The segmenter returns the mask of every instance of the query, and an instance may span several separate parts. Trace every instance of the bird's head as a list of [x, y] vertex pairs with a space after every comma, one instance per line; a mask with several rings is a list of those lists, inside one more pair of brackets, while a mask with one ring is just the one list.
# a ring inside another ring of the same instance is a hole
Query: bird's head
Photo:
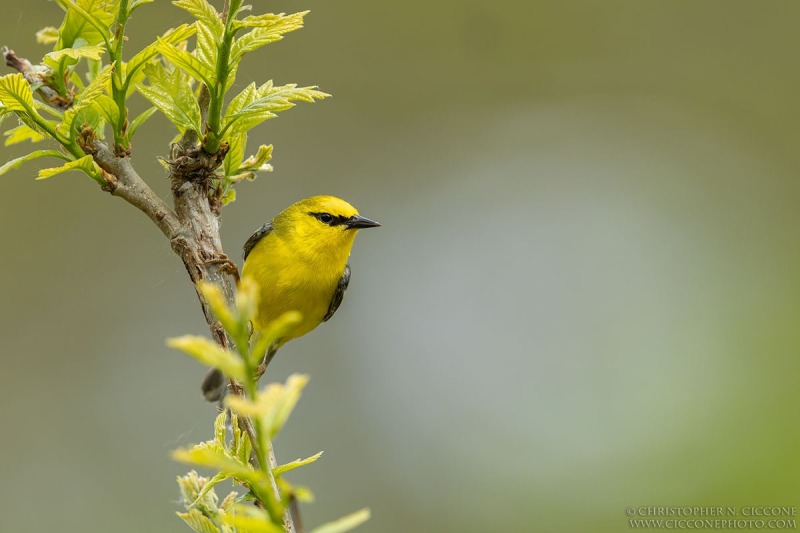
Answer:
[[274, 219], [273, 224], [278, 234], [293, 235], [293, 242], [302, 243], [309, 253], [316, 254], [329, 253], [348, 255], [357, 231], [364, 228], [379, 227], [379, 223], [360, 215], [354, 207], [344, 200], [331, 196], [314, 196], [300, 201], [287, 208]]

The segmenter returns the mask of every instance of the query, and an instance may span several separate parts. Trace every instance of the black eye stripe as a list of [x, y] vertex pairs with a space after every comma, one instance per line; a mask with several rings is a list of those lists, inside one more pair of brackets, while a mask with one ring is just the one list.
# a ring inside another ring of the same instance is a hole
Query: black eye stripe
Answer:
[[336, 226], [345, 224], [351, 218], [340, 215], [334, 216], [329, 213], [321, 212], [311, 212], [308, 214], [314, 217], [321, 222], [327, 225], [332, 226]]

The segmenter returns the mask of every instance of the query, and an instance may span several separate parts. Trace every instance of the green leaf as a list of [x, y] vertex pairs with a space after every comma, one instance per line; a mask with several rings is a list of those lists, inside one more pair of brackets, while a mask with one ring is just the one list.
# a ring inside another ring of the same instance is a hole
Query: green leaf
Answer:
[[[234, 25], [237, 29], [242, 28], [270, 27], [281, 21], [285, 14], [266, 13], [266, 14], [248, 16], [240, 20], [234, 21]], [[304, 14], [309, 12], [307, 10]]]
[[255, 101], [259, 96], [258, 90], [254, 82], [245, 87], [242, 91], [233, 98], [226, 109], [226, 115], [236, 114], [242, 110], [247, 105]]
[[244, 54], [255, 50], [270, 43], [281, 40], [285, 34], [303, 27], [303, 18], [309, 11], [305, 11], [289, 15], [279, 14], [277, 18], [259, 17], [248, 17], [239, 23], [245, 28], [249, 24], [257, 25], [257, 27], [234, 42], [231, 51], [231, 63], [238, 63]]
[[128, 138], [132, 139], [134, 135], [141, 125], [157, 111], [157, 107], [151, 107], [134, 118], [131, 122], [128, 128]]
[[289, 463], [282, 465], [277, 466], [272, 469], [273, 475], [277, 476], [294, 469], [303, 466], [310, 464], [314, 462], [324, 453], [321, 451], [314, 455], [305, 459], [298, 459]]
[[119, 110], [117, 105], [112, 98], [105, 94], [101, 94], [94, 100], [93, 104], [95, 108], [105, 119], [110, 124], [115, 125], [119, 123]]
[[180, 449], [173, 451], [172, 458], [177, 461], [216, 470], [225, 475], [250, 482], [260, 486], [268, 485], [269, 481], [264, 472], [255, 470], [249, 463], [242, 463], [237, 459], [228, 455], [223, 451], [215, 450], [208, 446], [201, 444], [189, 449]]
[[72, 48], [79, 39], [83, 39], [87, 44], [92, 45], [103, 43], [107, 43], [111, 36], [110, 27], [113, 23], [117, 8], [118, 0], [77, 0], [73, 2], [69, 0], [55, 0], [67, 13], [59, 30], [59, 38], [55, 49]]
[[4, 144], [8, 146], [26, 141], [37, 142], [41, 141], [46, 137], [36, 129], [32, 128], [25, 124], [21, 124], [21, 125], [5, 132], [4, 135], [8, 137]]
[[193, 130], [199, 134], [202, 132], [200, 111], [198, 101], [185, 76], [180, 70], [176, 69], [169, 75], [159, 63], [149, 63], [144, 70], [150, 82], [149, 86], [138, 84], [137, 89], [146, 98], [174, 124], [182, 134], [187, 130]]
[[75, 60], [82, 58], [96, 60], [100, 60], [105, 52], [105, 46], [102, 44], [89, 45], [71, 48], [65, 48], [49, 53], [45, 55], [45, 62], [49, 65], [55, 67], [60, 61], [66, 57]]
[[199, 492], [197, 498], [191, 503], [190, 508], [195, 506], [208, 496], [208, 495], [213, 489], [217, 484], [230, 478], [230, 475], [221, 473], [217, 473], [209, 480], [204, 484], [202, 488]]
[[113, 70], [113, 65], [108, 65], [98, 74], [84, 90], [79, 93], [73, 103], [72, 109], [77, 108], [81, 109], [91, 106], [93, 101], [101, 95], [106, 93], [109, 86]]
[[[215, 485], [231, 477], [236, 473], [240, 474], [239, 479], [254, 479], [258, 489], [265, 478], [262, 472], [256, 473], [249, 464], [251, 447], [248, 439], [238, 427], [238, 421], [235, 415], [231, 416], [232, 439], [230, 447], [225, 446], [227, 412], [222, 412], [217, 417], [214, 424], [215, 437], [213, 441], [208, 441], [197, 445], [188, 450], [177, 450], [174, 455], [192, 463], [199, 458], [204, 466], [208, 466], [208, 461], [215, 465], [221, 462], [228, 465], [229, 469], [216, 475], [209, 480], [193, 471], [177, 479], [184, 503], [187, 508], [195, 507], [207, 509], [216, 509], [217, 496], [213, 491]], [[230, 510], [237, 494], [231, 492], [219, 508], [223, 510]]]
[[[66, 84], [66, 77], [80, 88], [83, 86], [83, 81], [78, 73], [73, 69], [68, 68], [77, 64], [80, 60], [80, 50], [87, 47], [91, 56], [92, 52], [92, 47], [101, 45], [90, 45], [82, 38], [78, 38], [71, 47], [64, 48], [65, 53], [58, 52], [53, 56], [45, 55], [42, 62], [53, 71], [50, 76], [53, 81], [53, 86], [63, 98], [68, 99]], [[88, 65], [99, 64], [99, 61], [87, 59]]]
[[[186, 475], [177, 477], [177, 481], [180, 490], [183, 503], [187, 509], [195, 508], [209, 516], [215, 516], [220, 509], [217, 507], [218, 498], [214, 490], [215, 485], [231, 477], [224, 474], [218, 474], [210, 479], [199, 475], [193, 470]], [[227, 507], [231, 507], [237, 494], [232, 492], [233, 496], [229, 495], [223, 505]]]
[[51, 26], [47, 26], [36, 33], [36, 37], [37, 43], [42, 44], [53, 44], [57, 42], [59, 34], [57, 28]]
[[167, 59], [180, 68], [184, 70], [191, 76], [209, 87], [213, 87], [216, 81], [215, 65], [207, 65], [202, 62], [196, 57], [184, 50], [179, 49], [160, 38], [157, 38], [158, 42], [157, 50]]
[[230, 492], [223, 500], [219, 505], [219, 510], [226, 513], [231, 512], [238, 496], [238, 492]]
[[224, 411], [219, 413], [214, 422], [214, 441], [221, 449], [225, 448], [227, 429], [226, 428], [227, 415]]
[[183, 503], [188, 508], [189, 504], [195, 500], [199, 492], [208, 479], [198, 474], [195, 470], [192, 470], [183, 476], [178, 476], [176, 480], [178, 484]]
[[[299, 400], [303, 389], [309, 380], [308, 376], [300, 374], [291, 374], [287, 380], [286, 384], [281, 393], [278, 400], [273, 408], [274, 416], [266, 418], [266, 425], [272, 437], [279, 432], [282, 428]], [[268, 397], [268, 390], [266, 395]]]
[[234, 202], [236, 199], [236, 189], [230, 188], [219, 198], [223, 205], [227, 205]]
[[54, 150], [38, 150], [21, 157], [9, 161], [0, 167], [0, 176], [11, 170], [16, 169], [24, 163], [31, 160], [43, 157], [55, 157], [69, 161], [68, 157], [62, 153]]
[[21, 73], [15, 73], [0, 77], [0, 101], [8, 110], [21, 111], [27, 113], [32, 113], [34, 105], [32, 92], [30, 86], [27, 81]]
[[79, 159], [69, 162], [62, 166], [58, 167], [43, 169], [40, 171], [36, 180], [43, 180], [62, 173], [73, 170], [81, 170], [100, 183], [104, 183], [102, 176], [102, 172], [93, 159], [90, 154]]
[[[126, 76], [131, 77], [138, 69], [142, 67], [155, 57], [158, 53], [159, 42], [157, 41], [147, 46], [132, 57], [126, 66]], [[186, 40], [194, 34], [196, 30], [195, 24], [188, 25], [184, 24], [176, 28], [167, 31], [161, 38], [164, 42], [174, 45]]]
[[[241, 280], [237, 288], [235, 306], [238, 315], [239, 321], [246, 324], [254, 319], [258, 311], [258, 304], [260, 297], [260, 288], [257, 282], [250, 276]], [[282, 322], [283, 314], [277, 321]], [[296, 312], [294, 314], [299, 316], [301, 314]]]
[[195, 55], [200, 62], [206, 65], [216, 65], [217, 57], [217, 43], [219, 39], [206, 25], [200, 24], [197, 27]]
[[235, 457], [236, 457], [243, 463], [249, 462], [251, 456], [252, 448], [251, 442], [249, 436], [239, 427], [238, 418], [235, 414], [231, 414], [232, 442], [230, 447]]
[[246, 143], [246, 133], [236, 135], [228, 138], [229, 148], [223, 163], [223, 170], [226, 177], [232, 176], [236, 174], [244, 158], [244, 154]]
[[217, 284], [206, 282], [199, 282], [197, 288], [203, 298], [210, 308], [214, 316], [218, 319], [225, 330], [234, 337], [235, 342], [239, 342], [242, 334], [247, 335], [247, 323], [249, 318], [243, 320], [241, 316], [230, 308], [220, 288]]
[[[262, 145], [258, 147], [258, 153], [249, 157], [244, 161], [242, 161], [247, 141], [247, 133], [241, 133], [228, 139], [229, 148], [228, 153], [225, 157], [225, 165], [224, 167], [225, 177], [231, 184], [246, 180], [254, 180], [256, 177], [256, 172], [272, 172], [272, 166], [266, 163], [272, 158], [272, 145]], [[231, 105], [228, 109], [235, 104], [231, 101]]]
[[198, 510], [194, 508], [185, 513], [176, 513], [192, 530], [198, 533], [219, 533], [220, 531], [218, 527], [213, 522], [213, 521], [204, 515]]
[[233, 513], [226, 514], [223, 518], [225, 524], [236, 528], [236, 531], [250, 533], [285, 533], [284, 528], [273, 523], [266, 511], [251, 506], [239, 505], [235, 505]]
[[271, 165], [266, 164], [271, 160], [273, 147], [272, 145], [260, 145], [257, 154], [249, 157], [239, 166], [239, 170], [256, 171], [271, 171], [272, 169]]
[[352, 530], [370, 519], [370, 511], [367, 507], [358, 511], [332, 522], [327, 523], [312, 530], [311, 533], [343, 533]]
[[[71, 132], [75, 123], [75, 119], [81, 111], [90, 108], [99, 97], [104, 95], [110, 82], [113, 68], [110, 64], [96, 77], [92, 81], [85, 89], [78, 94], [71, 107], [65, 112], [63, 121], [58, 127], [59, 130], [66, 133], [71, 136]], [[118, 122], [112, 122], [113, 125]]]
[[224, 402], [226, 406], [239, 415], [246, 416], [258, 417], [263, 425], [266, 436], [269, 440], [280, 431], [291, 413], [300, 397], [302, 390], [308, 382], [308, 376], [299, 374], [293, 374], [287, 380], [286, 384], [276, 383], [269, 384], [257, 397], [255, 401], [249, 399], [231, 395], [227, 396]]
[[218, 38], [222, 35], [224, 28], [219, 13], [205, 0], [174, 0], [173, 5], [185, 10], [192, 15], [204, 25], [212, 31], [214, 35]]
[[[232, 111], [228, 110], [224, 119], [222, 128], [226, 136], [232, 136], [249, 130], [267, 119], [275, 117], [277, 112], [289, 109], [294, 106], [293, 101], [313, 102], [331, 96], [326, 93], [317, 90], [316, 86], [298, 88], [295, 83], [276, 87], [269, 81], [256, 90], [255, 99], [242, 105], [240, 109]], [[230, 103], [239, 105], [247, 101], [252, 93], [248, 92], [247, 98], [238, 96]]]
[[236, 380], [243, 381], [247, 375], [243, 361], [234, 353], [221, 347], [209, 339], [197, 336], [188, 335], [183, 337], [172, 338], [167, 340], [167, 345], [173, 348], [178, 349], [195, 358], [203, 364], [217, 368], [222, 371], [225, 375]]

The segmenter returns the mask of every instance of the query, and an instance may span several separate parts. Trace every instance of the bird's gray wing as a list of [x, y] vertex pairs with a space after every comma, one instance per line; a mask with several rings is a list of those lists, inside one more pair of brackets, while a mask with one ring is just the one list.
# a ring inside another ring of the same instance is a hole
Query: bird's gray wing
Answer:
[[344, 294], [349, 284], [351, 272], [349, 264], [346, 266], [343, 274], [339, 281], [335, 290], [327, 312], [322, 321], [327, 321], [332, 317], [339, 307], [343, 299]]
[[267, 235], [273, 228], [271, 222], [267, 222], [253, 233], [244, 245], [243, 259], [246, 260], [248, 256], [251, 251], [261, 239]]

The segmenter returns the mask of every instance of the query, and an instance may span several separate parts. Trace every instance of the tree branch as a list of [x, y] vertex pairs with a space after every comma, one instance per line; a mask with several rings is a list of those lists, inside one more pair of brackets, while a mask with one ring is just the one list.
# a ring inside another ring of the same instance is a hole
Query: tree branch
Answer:
[[111, 176], [107, 178], [109, 192], [114, 196], [120, 197], [147, 215], [159, 228], [166, 237], [171, 241], [179, 237], [186, 237], [187, 233], [182, 223], [174, 212], [169, 207], [144, 181], [133, 168], [128, 157], [118, 157], [103, 143], [96, 141], [93, 147], [94, 151], [91, 155], [101, 168]]

